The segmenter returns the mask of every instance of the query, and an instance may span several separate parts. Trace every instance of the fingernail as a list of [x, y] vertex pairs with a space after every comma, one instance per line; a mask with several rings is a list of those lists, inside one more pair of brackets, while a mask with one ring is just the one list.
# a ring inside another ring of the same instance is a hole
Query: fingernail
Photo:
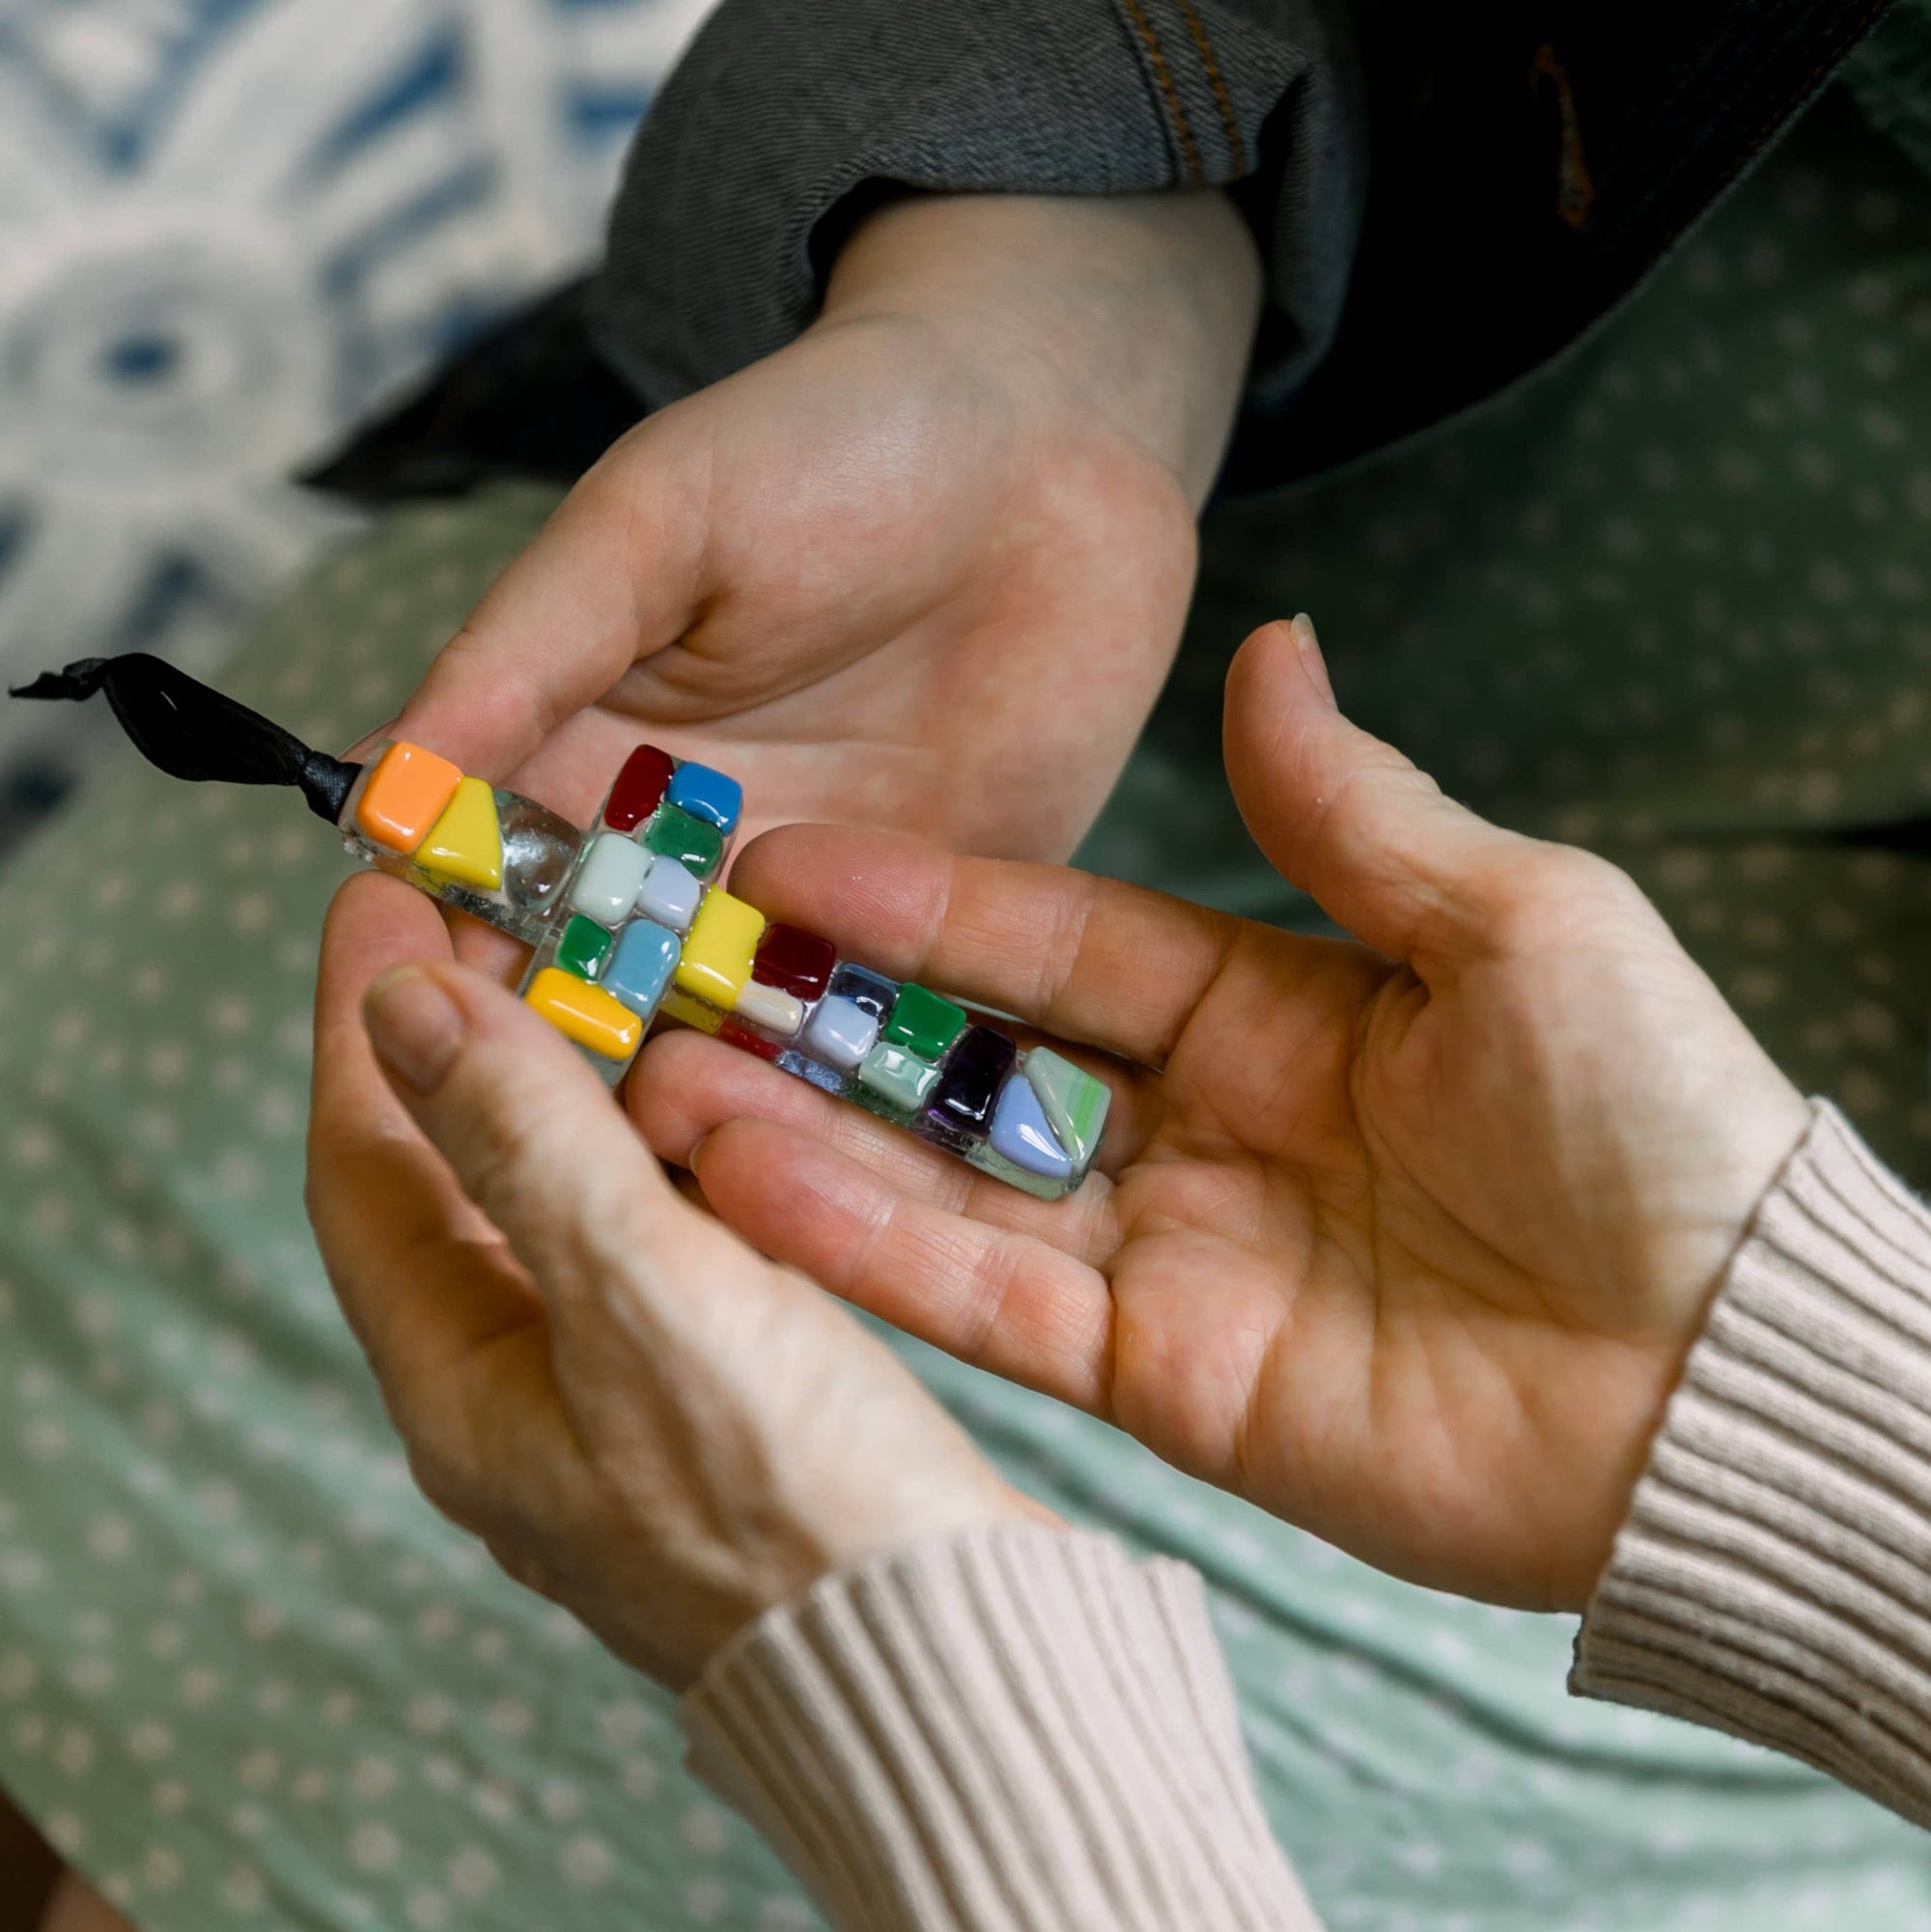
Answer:
[[1334, 693], [1312, 620], [1305, 612], [1295, 615], [1291, 625], [1301, 665], [1310, 682], [1328, 704], [1335, 705]]
[[378, 745], [394, 736], [394, 726], [399, 722], [400, 714], [383, 725], [358, 739], [339, 755], [344, 763], [365, 762]]
[[374, 981], [364, 998], [364, 1018], [377, 1057], [397, 1079], [419, 1095], [430, 1096], [441, 1085], [462, 1047], [466, 1028], [462, 1011], [435, 980], [417, 966], [406, 966], [390, 969]]

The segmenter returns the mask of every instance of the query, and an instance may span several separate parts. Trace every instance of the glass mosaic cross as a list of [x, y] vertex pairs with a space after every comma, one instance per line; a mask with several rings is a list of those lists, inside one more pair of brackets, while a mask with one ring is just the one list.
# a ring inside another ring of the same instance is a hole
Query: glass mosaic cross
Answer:
[[1047, 1200], [1072, 1192], [1091, 1169], [1111, 1097], [1105, 1083], [1046, 1046], [1025, 1047], [938, 993], [839, 958], [830, 940], [765, 916], [715, 883], [742, 814], [742, 788], [724, 773], [646, 745], [633, 750], [611, 787], [596, 827], [587, 832], [529, 798], [492, 787], [421, 746], [391, 741], [371, 757], [349, 793], [338, 822], [350, 851], [438, 899], [515, 936], [535, 949], [519, 992], [614, 1086], [658, 1018], [692, 1026], [896, 1124], [987, 1173]]

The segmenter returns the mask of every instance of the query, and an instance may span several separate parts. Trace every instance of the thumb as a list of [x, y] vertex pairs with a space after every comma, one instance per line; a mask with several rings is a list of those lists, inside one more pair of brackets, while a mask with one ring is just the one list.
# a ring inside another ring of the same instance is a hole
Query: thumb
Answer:
[[1310, 620], [1268, 624], [1246, 639], [1231, 665], [1226, 690], [1223, 733], [1228, 778], [1248, 829], [1272, 862], [1338, 924], [1369, 946], [1406, 963], [1451, 968], [1478, 949], [1497, 909], [1496, 898], [1536, 842], [1490, 825], [1453, 800], [1401, 753], [1350, 722], [1338, 712]]
[[505, 990], [451, 962], [400, 966], [374, 981], [364, 1000], [364, 1016], [375, 1051], [393, 1089], [476, 1204], [525, 1266], [563, 1332], [607, 1298], [607, 1283], [622, 1278], [645, 1290], [660, 1269], [672, 1279], [693, 1218], [600, 1080], [556, 1031]]
[[691, 622], [704, 543], [703, 494], [682, 484], [675, 430], [653, 421], [629, 433], [583, 477], [439, 652], [389, 735], [434, 746], [466, 771], [500, 780], [521, 766], [559, 725], [604, 695], [632, 663], [675, 642]]

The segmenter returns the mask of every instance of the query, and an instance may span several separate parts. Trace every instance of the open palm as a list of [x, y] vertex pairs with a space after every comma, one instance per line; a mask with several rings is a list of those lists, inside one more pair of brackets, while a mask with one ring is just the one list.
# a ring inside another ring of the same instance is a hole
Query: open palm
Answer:
[[[783, 815], [911, 830], [962, 850], [1062, 857], [1095, 817], [1159, 690], [1183, 625], [1196, 557], [1193, 509], [1231, 414], [1237, 380], [1215, 378], [1203, 453], [1172, 434], [1159, 454], [1118, 400], [1076, 379], [1032, 336], [968, 310], [980, 284], [913, 297], [873, 293], [860, 266], [843, 304], [779, 352], [638, 424], [585, 476], [440, 655], [399, 723], [403, 734], [564, 811], [586, 815], [630, 748], [644, 738], [718, 765], [745, 782], [750, 828]], [[993, 223], [997, 210], [916, 211], [926, 221]]]
[[1282, 871], [1365, 944], [1303, 938], [1057, 868], [954, 859], [899, 841], [798, 828], [746, 852], [737, 888], [776, 915], [814, 922], [862, 955], [1098, 1049], [1116, 1099], [1097, 1176], [1070, 1204], [1034, 1203], [706, 1040], [670, 1035], [649, 1049], [631, 1106], [660, 1155], [692, 1162], [715, 1210], [756, 1245], [871, 1310], [969, 1359], [1107, 1416], [1174, 1462], [1401, 1574], [1442, 1587], [1535, 1607], [1579, 1605], [1601, 1566], [1669, 1386], [1750, 1211], [1804, 1129], [1805, 1106], [1632, 885], [1601, 861], [1489, 827], [1336, 714], [1308, 636], [1275, 626], [1249, 640], [1229, 685], [1228, 768], [1252, 831]]

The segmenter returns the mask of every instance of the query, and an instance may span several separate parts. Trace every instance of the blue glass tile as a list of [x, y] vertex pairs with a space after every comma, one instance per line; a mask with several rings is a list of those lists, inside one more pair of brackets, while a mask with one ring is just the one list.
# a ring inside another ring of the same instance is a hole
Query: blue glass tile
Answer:
[[779, 1052], [775, 1063], [782, 1071], [799, 1078], [830, 1094], [844, 1096], [847, 1082], [837, 1070], [820, 1063], [798, 1050], [787, 1048]]
[[898, 994], [898, 984], [865, 967], [848, 963], [838, 966], [831, 976], [829, 991], [831, 994], [849, 999], [882, 1023], [890, 1015]]
[[728, 836], [736, 827], [742, 811], [742, 794], [739, 782], [711, 768], [697, 763], [685, 763], [672, 775], [666, 796], [669, 802]]
[[646, 1018], [654, 1014], [679, 960], [680, 944], [677, 935], [652, 921], [640, 919], [629, 923], [619, 935], [614, 952], [605, 966], [599, 984], [631, 1011]]

